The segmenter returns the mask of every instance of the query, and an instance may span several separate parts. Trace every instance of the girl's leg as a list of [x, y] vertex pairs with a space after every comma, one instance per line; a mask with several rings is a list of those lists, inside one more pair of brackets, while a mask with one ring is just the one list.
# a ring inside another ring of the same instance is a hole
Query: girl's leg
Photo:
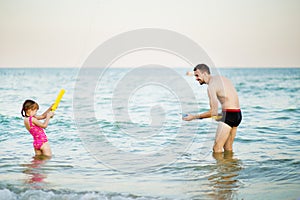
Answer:
[[42, 151], [34, 148], [35, 154], [35, 156], [41, 156], [42, 155]]
[[51, 157], [52, 155], [51, 149], [49, 143], [47, 142], [43, 144], [41, 148], [42, 154], [44, 156]]

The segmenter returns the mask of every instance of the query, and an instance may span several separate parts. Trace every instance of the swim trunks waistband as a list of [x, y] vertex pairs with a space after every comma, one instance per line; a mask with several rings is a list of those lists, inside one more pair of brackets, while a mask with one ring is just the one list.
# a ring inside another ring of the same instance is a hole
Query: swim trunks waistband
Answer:
[[222, 113], [222, 117], [221, 121], [230, 126], [231, 127], [238, 127], [242, 119], [242, 114], [240, 109], [224, 109]]
[[233, 113], [237, 112], [241, 112], [241, 110], [239, 109], [222, 109], [223, 112], [235, 112]]

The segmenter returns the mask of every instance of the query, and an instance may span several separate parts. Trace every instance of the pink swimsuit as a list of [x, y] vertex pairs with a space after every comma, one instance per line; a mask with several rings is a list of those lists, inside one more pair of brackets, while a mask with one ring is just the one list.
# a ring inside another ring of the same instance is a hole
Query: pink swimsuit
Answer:
[[33, 136], [34, 142], [33, 140], [33, 145], [35, 149], [40, 150], [43, 144], [47, 142], [48, 142], [47, 136], [46, 135], [43, 129], [43, 128], [40, 127], [33, 124], [32, 123], [32, 116], [30, 116], [29, 119], [30, 129], [29, 131], [32, 136]]

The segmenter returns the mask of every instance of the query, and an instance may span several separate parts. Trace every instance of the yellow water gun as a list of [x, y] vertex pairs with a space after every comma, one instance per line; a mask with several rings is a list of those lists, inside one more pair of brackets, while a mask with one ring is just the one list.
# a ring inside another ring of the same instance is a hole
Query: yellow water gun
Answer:
[[61, 89], [56, 99], [54, 104], [52, 106], [51, 111], [55, 111], [57, 108], [65, 92], [65, 90], [63, 89]]

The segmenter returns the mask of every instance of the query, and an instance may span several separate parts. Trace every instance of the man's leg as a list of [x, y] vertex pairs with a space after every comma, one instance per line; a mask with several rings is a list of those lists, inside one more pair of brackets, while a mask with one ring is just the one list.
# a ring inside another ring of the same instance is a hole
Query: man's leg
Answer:
[[237, 129], [237, 127], [233, 127], [230, 132], [230, 134], [225, 144], [224, 145], [224, 150], [227, 151], [232, 151], [233, 148], [232, 148], [234, 140], [236, 135]]
[[219, 124], [216, 132], [215, 141], [214, 145], [213, 150], [215, 153], [223, 152], [223, 148], [225, 144], [229, 137], [231, 131], [231, 127], [226, 124], [223, 122], [219, 122]]

